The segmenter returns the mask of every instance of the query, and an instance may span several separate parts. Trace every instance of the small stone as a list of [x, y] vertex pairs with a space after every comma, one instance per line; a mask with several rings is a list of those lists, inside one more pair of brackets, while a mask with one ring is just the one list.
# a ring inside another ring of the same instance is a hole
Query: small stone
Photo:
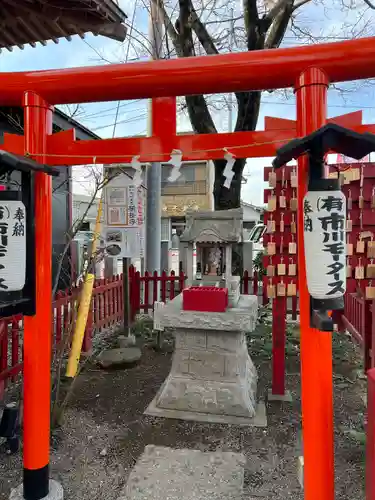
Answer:
[[136, 342], [136, 338], [135, 335], [131, 335], [127, 336], [123, 335], [120, 335], [117, 340], [118, 340], [118, 344], [120, 348], [125, 348], [133, 346], [135, 346]]
[[103, 368], [109, 368], [122, 367], [128, 365], [132, 365], [136, 363], [140, 360], [142, 354], [140, 349], [136, 347], [129, 347], [125, 348], [118, 348], [105, 350], [100, 353], [97, 359], [99, 365]]
[[107, 455], [108, 451], [107, 452], [107, 448], [105, 448], [100, 452], [100, 456], [104, 456], [103, 457]]
[[351, 386], [350, 385], [350, 384], [343, 382], [341, 383], [339, 383], [335, 385], [336, 388], [341, 389], [345, 389]]

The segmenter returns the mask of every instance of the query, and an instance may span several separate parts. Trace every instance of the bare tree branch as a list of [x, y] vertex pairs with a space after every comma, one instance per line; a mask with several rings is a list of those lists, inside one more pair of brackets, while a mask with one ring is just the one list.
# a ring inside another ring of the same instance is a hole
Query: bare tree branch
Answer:
[[203, 134], [216, 133], [217, 130], [212, 117], [209, 111], [207, 103], [204, 96], [186, 96], [186, 101], [189, 117], [194, 130], [196, 133]]
[[[279, 0], [269, 11], [263, 18], [264, 20], [273, 22], [279, 14], [290, 4], [290, 0]], [[292, 0], [292, 4], [293, 2], [293, 0]]]
[[293, 8], [293, 12], [295, 11], [304, 5], [312, 1], [310, 0], [301, 0], [295, 4]]
[[179, 57], [182, 57], [182, 48], [180, 42], [179, 35], [172, 22], [164, 6], [163, 0], [151, 0], [157, 7], [161, 13], [162, 17], [167, 33], [171, 40], [175, 48], [176, 52]]
[[249, 32], [250, 25], [256, 23], [259, 19], [258, 11], [257, 6], [257, 1], [255, 0], [243, 0], [244, 15], [244, 19], [245, 27], [246, 31]]
[[375, 4], [373, 3], [369, 0], [363, 0], [366, 4], [366, 5], [372, 9], [374, 9], [375, 11]]
[[189, 22], [191, 8], [191, 4], [190, 0], [179, 0], [179, 17], [176, 23], [176, 31], [179, 35], [182, 52], [183, 57], [190, 57], [194, 56], [194, 46], [190, 21]]
[[202, 23], [195, 10], [190, 0], [191, 7], [190, 10], [190, 14], [191, 24], [193, 29], [196, 34], [199, 41], [204, 49], [208, 55], [218, 54], [219, 52], [214, 43], [211, 36], [210, 36], [204, 23]]
[[285, 0], [283, 9], [279, 11], [271, 26], [267, 37], [265, 43], [265, 48], [269, 49], [278, 48], [285, 35], [290, 20], [292, 15], [293, 10], [293, 6], [294, 0]]

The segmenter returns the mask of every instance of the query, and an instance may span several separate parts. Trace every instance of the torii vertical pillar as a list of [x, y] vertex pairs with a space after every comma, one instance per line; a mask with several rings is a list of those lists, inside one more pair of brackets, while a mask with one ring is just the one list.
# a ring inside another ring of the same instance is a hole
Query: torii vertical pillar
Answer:
[[[303, 199], [307, 190], [308, 168], [308, 157], [304, 155], [298, 159], [298, 252], [301, 352], [302, 414], [304, 466], [304, 490], [305, 500], [334, 500], [334, 456], [332, 352], [332, 333], [324, 332], [310, 327], [310, 298], [307, 287], [304, 247], [304, 234]], [[328, 78], [324, 72], [316, 68], [310, 68], [299, 76], [295, 88], [297, 107], [297, 136], [302, 137], [308, 135], [326, 124]]]
[[[24, 416], [23, 420], [24, 436], [24, 468], [23, 495], [26, 500], [38, 500], [46, 497], [49, 493], [50, 414], [51, 380], [50, 372], [51, 368], [52, 283], [52, 180], [50, 175], [37, 172], [35, 176], [34, 194], [35, 198], [36, 292], [36, 314], [31, 317], [25, 317], [24, 324]], [[45, 163], [47, 135], [52, 133], [52, 116], [53, 108], [39, 96], [32, 92], [24, 92], [24, 124], [25, 152], [41, 163]]]

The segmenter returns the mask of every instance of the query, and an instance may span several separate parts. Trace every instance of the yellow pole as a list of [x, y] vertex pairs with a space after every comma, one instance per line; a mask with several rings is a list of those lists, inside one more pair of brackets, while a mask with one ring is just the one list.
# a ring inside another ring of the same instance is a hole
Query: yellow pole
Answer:
[[[77, 373], [84, 336], [90, 307], [95, 275], [91, 273], [87, 273], [84, 278], [84, 282], [81, 294], [80, 300], [74, 332], [73, 339], [66, 372], [66, 377], [74, 378]], [[103, 193], [100, 199], [96, 220], [92, 247], [91, 256], [95, 255], [97, 249], [101, 226], [101, 218], [103, 207]]]

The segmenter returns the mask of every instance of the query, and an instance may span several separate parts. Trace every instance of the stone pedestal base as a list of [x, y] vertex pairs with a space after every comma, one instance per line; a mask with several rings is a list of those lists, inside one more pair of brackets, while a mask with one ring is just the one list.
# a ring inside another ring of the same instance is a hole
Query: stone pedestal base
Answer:
[[292, 402], [293, 400], [293, 398], [290, 392], [291, 391], [285, 391], [285, 394], [281, 395], [272, 393], [272, 389], [269, 389], [268, 392], [268, 401], [273, 401], [288, 402]]
[[[54, 480], [50, 480], [49, 485], [49, 494], [41, 500], [63, 500], [64, 495], [63, 490], [61, 484]], [[10, 495], [9, 500], [24, 500], [23, 489], [23, 485], [20, 486], [12, 490]]]
[[226, 414], [251, 418], [255, 415], [257, 378], [256, 370], [248, 354], [244, 334], [228, 332], [207, 332], [200, 330], [175, 329], [176, 349], [174, 354], [171, 372], [166, 380], [164, 388], [155, 403], [160, 408], [218, 414], [222, 415]]
[[256, 391], [257, 387], [257, 373], [247, 350], [245, 331], [251, 331], [255, 325], [257, 310], [257, 298], [252, 296], [241, 296], [237, 308], [228, 309], [225, 313], [209, 313], [181, 311], [181, 297], [179, 296], [160, 310], [159, 320], [162, 326], [174, 329], [176, 344], [171, 371], [147, 413], [153, 415], [174, 412], [175, 418], [180, 418], [175, 413], [191, 413], [207, 415], [203, 420], [219, 421], [208, 417], [235, 417], [241, 419], [254, 419], [257, 415]]

